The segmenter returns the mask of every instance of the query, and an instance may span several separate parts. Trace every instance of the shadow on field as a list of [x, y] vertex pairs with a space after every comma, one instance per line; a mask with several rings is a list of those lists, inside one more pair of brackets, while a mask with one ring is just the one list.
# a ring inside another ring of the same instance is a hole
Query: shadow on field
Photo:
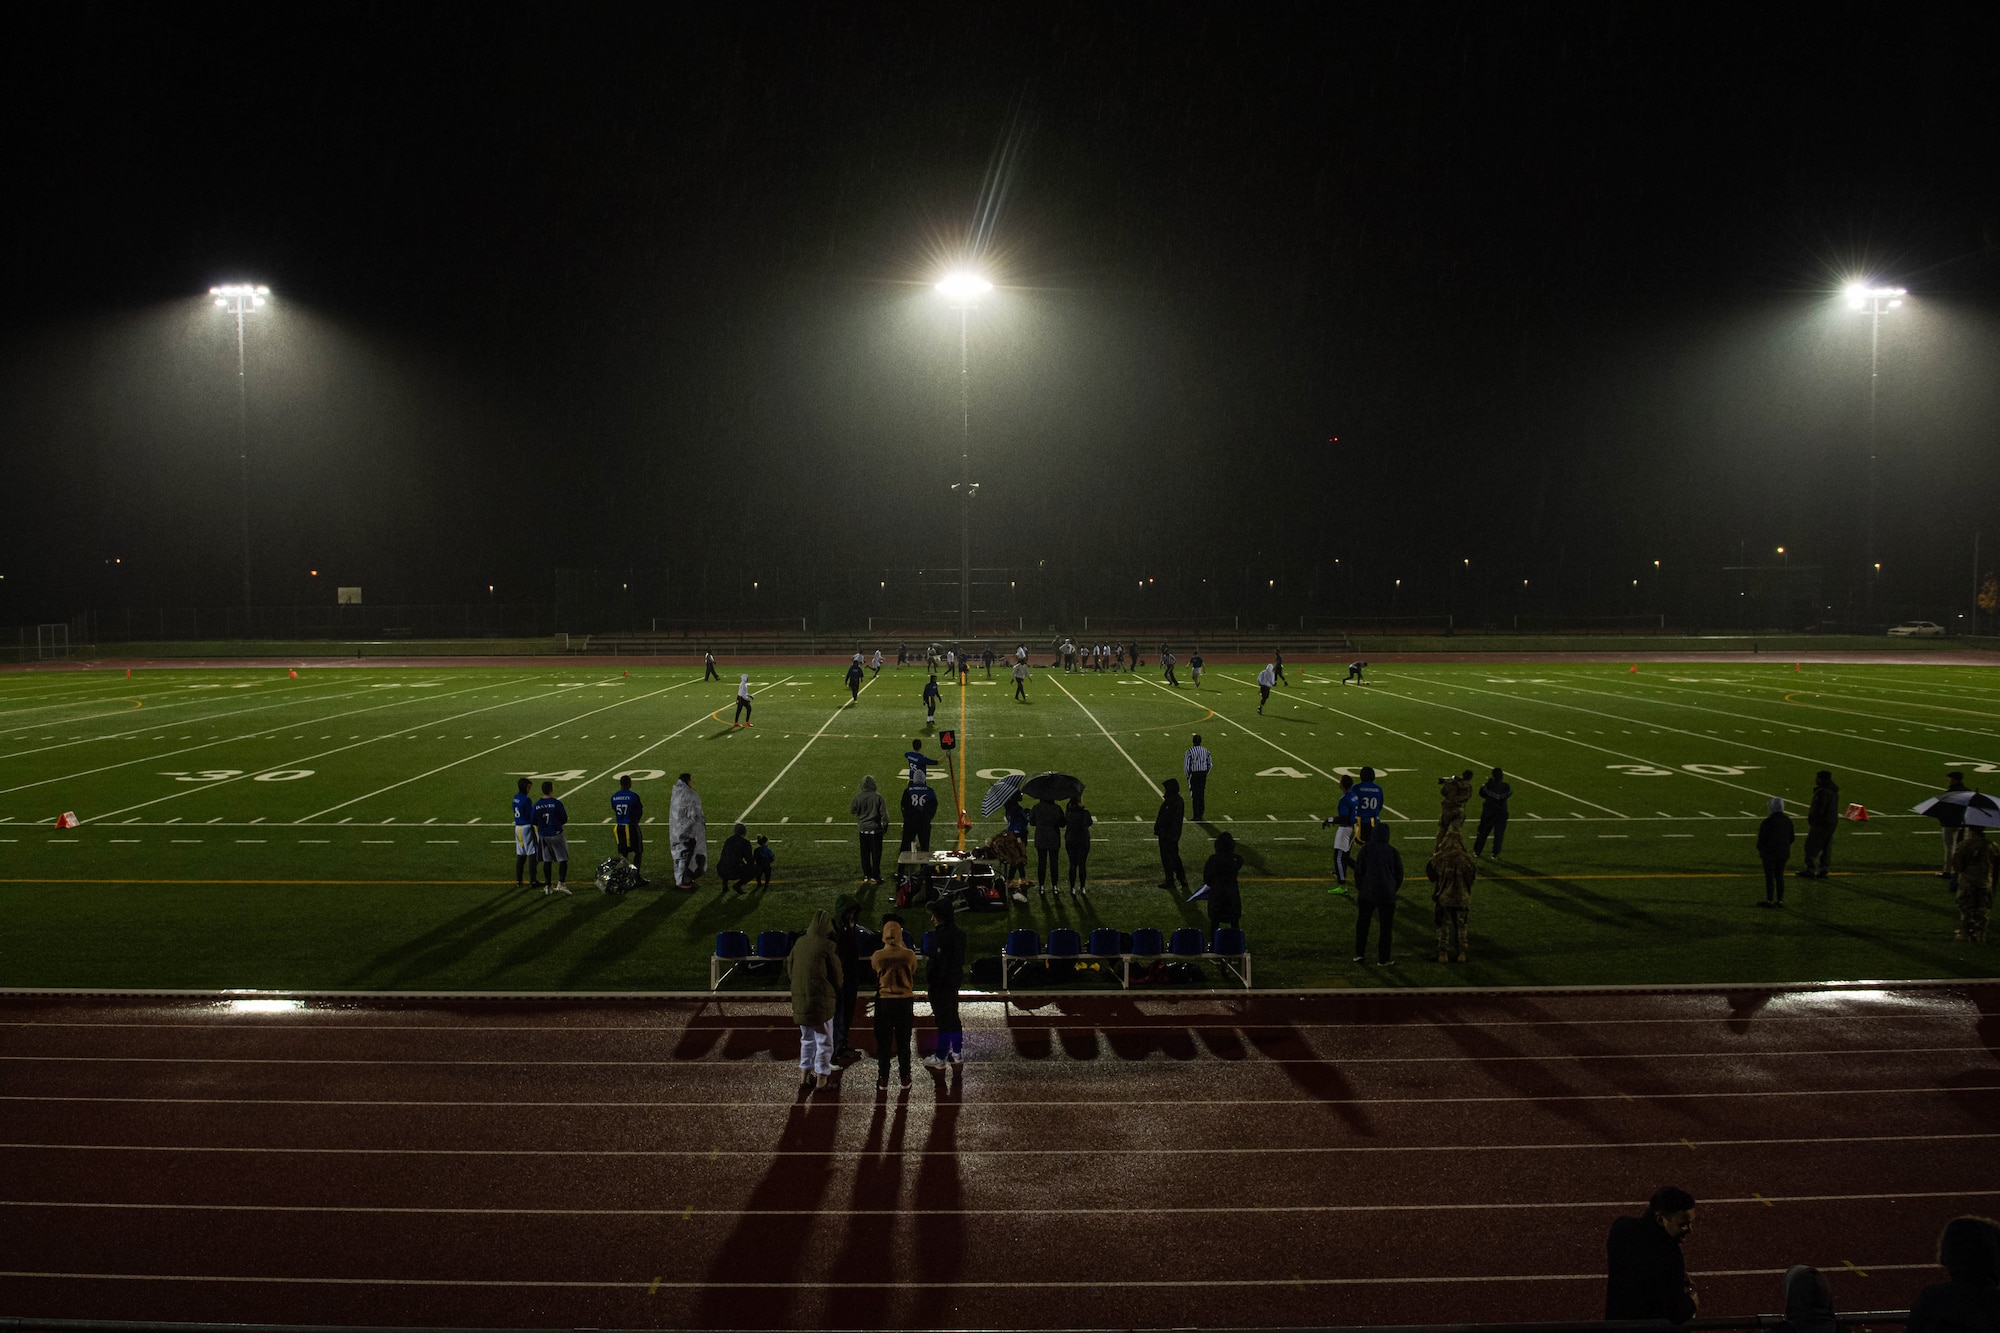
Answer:
[[502, 891], [416, 937], [378, 955], [346, 981], [347, 988], [393, 988], [408, 980], [430, 976], [469, 955], [484, 943], [515, 928], [543, 901], [539, 892], [516, 888]]
[[687, 905], [690, 896], [667, 889], [654, 892], [651, 903], [628, 895], [621, 903], [632, 908], [622, 921], [589, 946], [564, 975], [563, 986], [577, 986], [633, 954]]
[[487, 977], [495, 977], [515, 967], [530, 965], [546, 959], [549, 953], [580, 932], [595, 925], [608, 913], [620, 910], [623, 901], [594, 891], [587, 880], [577, 885], [574, 897], [547, 900], [559, 904], [565, 909], [546, 917], [547, 924], [521, 938], [498, 959], [484, 970]]
[[1669, 924], [1645, 909], [1614, 895], [1556, 876], [1540, 875], [1530, 867], [1520, 866], [1520, 877], [1494, 875], [1484, 881], [1493, 887], [1507, 887], [1539, 906], [1588, 921], [1596, 925], [1625, 929], [1642, 928], [1655, 933], [1667, 929]]

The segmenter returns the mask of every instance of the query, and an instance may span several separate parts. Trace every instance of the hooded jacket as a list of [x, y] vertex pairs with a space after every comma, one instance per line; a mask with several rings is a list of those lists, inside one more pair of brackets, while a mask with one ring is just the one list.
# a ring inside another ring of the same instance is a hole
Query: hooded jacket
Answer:
[[1773, 798], [1775, 807], [1759, 825], [1756, 840], [1756, 848], [1761, 859], [1782, 864], [1789, 859], [1790, 850], [1796, 836], [1794, 823], [1784, 811], [1781, 802]]
[[1807, 815], [1808, 827], [1815, 829], [1831, 829], [1837, 827], [1839, 816], [1839, 788], [1829, 779], [1823, 783], [1816, 783], [1812, 793]]
[[816, 911], [809, 928], [794, 944], [784, 964], [790, 980], [795, 1021], [802, 1026], [816, 1027], [831, 1020], [836, 1013], [843, 974], [836, 952], [831, 919], [825, 910]]
[[876, 779], [872, 776], [863, 776], [860, 790], [850, 801], [850, 813], [855, 818], [859, 833], [885, 831], [887, 824], [887, 808], [885, 799], [877, 789]]
[[1206, 861], [1203, 872], [1203, 881], [1209, 889], [1208, 907], [1211, 923], [1226, 921], [1234, 923], [1240, 921], [1242, 912], [1239, 874], [1244, 860], [1235, 850], [1233, 835], [1226, 831], [1216, 836], [1214, 853]]
[[1064, 811], [1064, 841], [1071, 853], [1087, 855], [1091, 845], [1091, 828], [1095, 822], [1094, 817], [1080, 801], [1075, 801]]
[[1398, 850], [1391, 845], [1388, 824], [1378, 822], [1373, 826], [1369, 842], [1361, 859], [1357, 879], [1357, 900], [1377, 905], [1394, 903], [1404, 879], [1404, 867]]
[[717, 866], [718, 873], [725, 879], [746, 877], [755, 873], [751, 843], [739, 825], [723, 843], [719, 862]]
[[879, 999], [908, 999], [914, 997], [914, 976], [918, 961], [916, 953], [907, 946], [902, 924], [890, 920], [883, 927], [883, 946], [872, 955], [870, 961], [877, 980], [877, 994]]
[[1179, 793], [1179, 782], [1175, 779], [1167, 779], [1163, 784], [1164, 796], [1153, 826], [1154, 837], [1163, 840], [1179, 841], [1185, 817], [1185, 804]]

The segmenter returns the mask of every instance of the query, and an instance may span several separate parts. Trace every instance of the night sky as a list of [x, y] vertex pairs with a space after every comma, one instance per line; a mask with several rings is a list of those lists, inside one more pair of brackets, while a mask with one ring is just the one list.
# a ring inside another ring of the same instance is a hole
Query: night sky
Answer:
[[569, 602], [591, 618], [806, 616], [828, 624], [926, 609], [914, 570], [957, 566], [958, 317], [929, 286], [951, 260], [976, 258], [999, 288], [969, 319], [979, 606], [1027, 617], [1436, 613], [1496, 621], [1518, 614], [1704, 613], [1750, 563], [1818, 568], [1826, 618], [1850, 616], [1865, 562], [1869, 325], [1835, 297], [1857, 275], [1909, 286], [1910, 304], [1882, 320], [1877, 434], [1882, 615], [1946, 613], [1971, 601], [1973, 534], [2000, 557], [2000, 11], [1985, 5], [212, 6], [91, 4], [15, 10], [5, 53], [9, 298], [0, 309], [0, 444], [9, 459], [0, 625], [113, 607], [218, 606], [241, 600], [233, 327], [202, 296], [212, 283], [247, 277], [276, 291], [248, 333], [255, 599], [331, 603], [335, 582], [398, 603]]

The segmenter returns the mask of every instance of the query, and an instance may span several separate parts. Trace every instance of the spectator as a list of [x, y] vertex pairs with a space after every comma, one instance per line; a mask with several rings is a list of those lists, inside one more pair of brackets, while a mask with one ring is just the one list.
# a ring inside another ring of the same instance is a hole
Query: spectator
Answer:
[[[1952, 857], [1964, 835], [1965, 806], [1948, 802], [1939, 802], [1930, 812], [1939, 824], [1943, 843], [1943, 865], [1939, 877], [1950, 879], [1953, 874], [1951, 866]], [[1961, 771], [1952, 771], [1947, 774], [1946, 794], [1966, 792], [1967, 788]]]
[[1765, 881], [1765, 896], [1762, 905], [1768, 908], [1782, 906], [1784, 891], [1784, 875], [1791, 847], [1795, 839], [1795, 826], [1784, 810], [1783, 798], [1771, 797], [1768, 804], [1768, 814], [1759, 827], [1756, 840], [1756, 848], [1762, 862]]
[[860, 790], [850, 801], [850, 813], [856, 820], [860, 847], [861, 879], [862, 884], [875, 885], [881, 883], [881, 859], [887, 819], [886, 801], [878, 790], [875, 778], [869, 775], [862, 778]]
[[752, 845], [746, 835], [746, 826], [738, 822], [722, 846], [718, 869], [723, 891], [733, 890], [740, 895], [756, 874]]
[[1379, 914], [1381, 923], [1378, 945], [1378, 962], [1384, 966], [1392, 963], [1392, 930], [1397, 896], [1404, 879], [1404, 869], [1399, 851], [1391, 846], [1388, 825], [1377, 821], [1373, 827], [1358, 867], [1357, 880], [1357, 916], [1354, 963], [1365, 963], [1370, 917]]
[[1975, 826], [1965, 829], [1965, 836], [1954, 853], [1951, 863], [1959, 912], [1959, 922], [1955, 940], [1984, 944], [1989, 913], [1992, 903], [1997, 849], [1986, 837], [1984, 828]]
[[1807, 816], [1808, 833], [1806, 837], [1802, 867], [1798, 875], [1805, 878], [1827, 878], [1830, 866], [1830, 845], [1837, 827], [1840, 813], [1839, 791], [1829, 770], [1819, 770], [1816, 776]]
[[1177, 886], [1184, 893], [1189, 887], [1185, 867], [1179, 848], [1185, 816], [1179, 781], [1171, 778], [1163, 782], [1163, 798], [1153, 826], [1154, 835], [1158, 843], [1163, 873], [1161, 888], [1171, 891]]
[[1437, 935], [1438, 963], [1468, 961], [1470, 892], [1477, 875], [1476, 863], [1463, 846], [1461, 831], [1454, 829], [1442, 834], [1426, 867], [1427, 876], [1434, 884], [1434, 921]]
[[911, 1087], [911, 1042], [913, 1025], [914, 983], [917, 955], [907, 946], [901, 920], [893, 915], [883, 918], [883, 944], [870, 959], [877, 982], [877, 994], [874, 1004], [874, 1028], [879, 1090], [887, 1089], [892, 1052], [898, 1064], [900, 1087]]
[[911, 850], [913, 843], [926, 852], [930, 851], [931, 824], [937, 808], [937, 799], [933, 790], [926, 785], [911, 784], [905, 791], [900, 804], [903, 821], [898, 852]]
[[1474, 855], [1483, 855], [1486, 841], [1490, 832], [1493, 842], [1493, 854], [1496, 859], [1501, 859], [1505, 831], [1509, 816], [1508, 803], [1511, 797], [1511, 785], [1505, 781], [1502, 769], [1494, 766], [1487, 782], [1477, 792], [1483, 803], [1476, 833]]
[[775, 859], [775, 854], [766, 835], [759, 835], [757, 842], [752, 854], [755, 868], [755, 880], [760, 891], [768, 889], [771, 885]]
[[948, 898], [939, 898], [931, 904], [932, 931], [927, 953], [928, 996], [932, 1012], [937, 1044], [932, 1055], [923, 1062], [928, 1069], [943, 1069], [948, 1064], [963, 1064], [963, 1035], [959, 1012], [959, 992], [965, 960], [966, 936], [956, 923], [953, 906]]
[[1053, 880], [1059, 894], [1061, 887], [1060, 854], [1064, 821], [1062, 809], [1054, 800], [1043, 797], [1029, 813], [1029, 821], [1034, 831], [1034, 842], [1037, 858], [1037, 887], [1039, 896], [1046, 897], [1048, 885]]
[[1786, 1319], [1780, 1329], [1785, 1333], [1838, 1333], [1838, 1324], [1831, 1287], [1824, 1275], [1816, 1268], [1809, 1265], [1794, 1265], [1784, 1273], [1782, 1292]]
[[1073, 899], [1088, 898], [1088, 862], [1091, 846], [1091, 829], [1095, 818], [1084, 805], [1080, 794], [1070, 800], [1064, 814], [1064, 842], [1069, 861], [1069, 885]]
[[1938, 1262], [1946, 1271], [1949, 1281], [1925, 1287], [1911, 1308], [1905, 1333], [2000, 1333], [2000, 1225], [1990, 1218], [1968, 1215], [1948, 1221], [1940, 1236], [1937, 1249]]
[[840, 964], [842, 977], [832, 1028], [833, 1060], [844, 1065], [859, 1057], [851, 1047], [850, 1036], [851, 1023], [862, 977], [859, 922], [861, 907], [857, 900], [844, 893], [837, 896], [833, 912], [833, 934], [836, 956]]
[[672, 789], [669, 810], [669, 828], [675, 872], [675, 884], [678, 889], [691, 892], [695, 889], [694, 880], [704, 873], [707, 865], [707, 845], [705, 815], [700, 797], [692, 786], [690, 773], [681, 773]]
[[1676, 1324], [1686, 1324], [1699, 1309], [1698, 1296], [1686, 1272], [1681, 1246], [1693, 1225], [1696, 1204], [1693, 1196], [1678, 1187], [1664, 1186], [1655, 1192], [1642, 1215], [1615, 1219], [1607, 1240], [1606, 1320], [1662, 1320]]
[[1214, 851], [1204, 864], [1203, 881], [1208, 890], [1207, 905], [1211, 931], [1222, 926], [1240, 927], [1242, 906], [1239, 879], [1243, 858], [1236, 852], [1233, 834], [1224, 830], [1214, 840]]
[[793, 945], [784, 965], [790, 981], [794, 1018], [800, 1029], [801, 1089], [827, 1088], [833, 1069], [833, 1022], [843, 981], [841, 965], [836, 953], [832, 922], [826, 910], [817, 911], [805, 933]]

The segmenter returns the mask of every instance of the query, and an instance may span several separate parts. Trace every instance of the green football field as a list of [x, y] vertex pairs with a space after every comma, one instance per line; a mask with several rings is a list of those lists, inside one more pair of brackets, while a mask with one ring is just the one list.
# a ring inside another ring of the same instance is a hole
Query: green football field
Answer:
[[[1936, 824], [1907, 812], [1958, 766], [1977, 787], [2000, 771], [2000, 674], [1980, 667], [1782, 664], [1385, 664], [1360, 688], [1340, 684], [1338, 669], [1296, 665], [1260, 717], [1252, 666], [1213, 667], [1200, 688], [1168, 689], [1156, 674], [1035, 673], [1024, 705], [999, 675], [948, 691], [938, 725], [959, 728], [972, 817], [990, 780], [1010, 771], [1068, 770], [1084, 779], [1098, 821], [1090, 894], [972, 918], [974, 952], [996, 953], [1007, 925], [1176, 926], [1205, 917], [1157, 885], [1156, 792], [1198, 729], [1216, 756], [1206, 830], [1190, 824], [1182, 851], [1196, 876], [1214, 831], [1232, 830], [1245, 856], [1245, 920], [1261, 986], [1638, 983], [1993, 976], [1989, 948], [1952, 942], [1956, 911], [1939, 878]], [[564, 667], [221, 669], [11, 674], [0, 678], [0, 980], [6, 986], [502, 990], [705, 989], [715, 932], [800, 927], [859, 874], [848, 802], [864, 773], [877, 776], [894, 809], [908, 740], [924, 732], [919, 670], [885, 668], [850, 707], [839, 667], [752, 667], [756, 726], [729, 727], [735, 670], [718, 685], [693, 669]], [[648, 870], [664, 882], [668, 791], [683, 770], [705, 798], [712, 856], [735, 819], [770, 837], [778, 855], [775, 886], [742, 896], [652, 888], [615, 900], [589, 890], [590, 869], [612, 849], [608, 795], [631, 772], [656, 824]], [[1440, 773], [1504, 765], [1516, 790], [1505, 861], [1486, 861], [1474, 894], [1472, 962], [1437, 965], [1423, 871]], [[1408, 867], [1394, 969], [1352, 965], [1352, 897], [1329, 893], [1334, 776], [1366, 764], [1380, 772]], [[1769, 795], [1784, 795], [1800, 824], [1814, 771], [1825, 766], [1869, 820], [1841, 825], [1831, 881], [1792, 880], [1784, 912], [1765, 911], [1752, 837]], [[516, 891], [508, 801], [521, 774], [553, 778], [571, 813], [574, 898]], [[861, 894], [871, 921], [890, 904], [888, 886]]]

